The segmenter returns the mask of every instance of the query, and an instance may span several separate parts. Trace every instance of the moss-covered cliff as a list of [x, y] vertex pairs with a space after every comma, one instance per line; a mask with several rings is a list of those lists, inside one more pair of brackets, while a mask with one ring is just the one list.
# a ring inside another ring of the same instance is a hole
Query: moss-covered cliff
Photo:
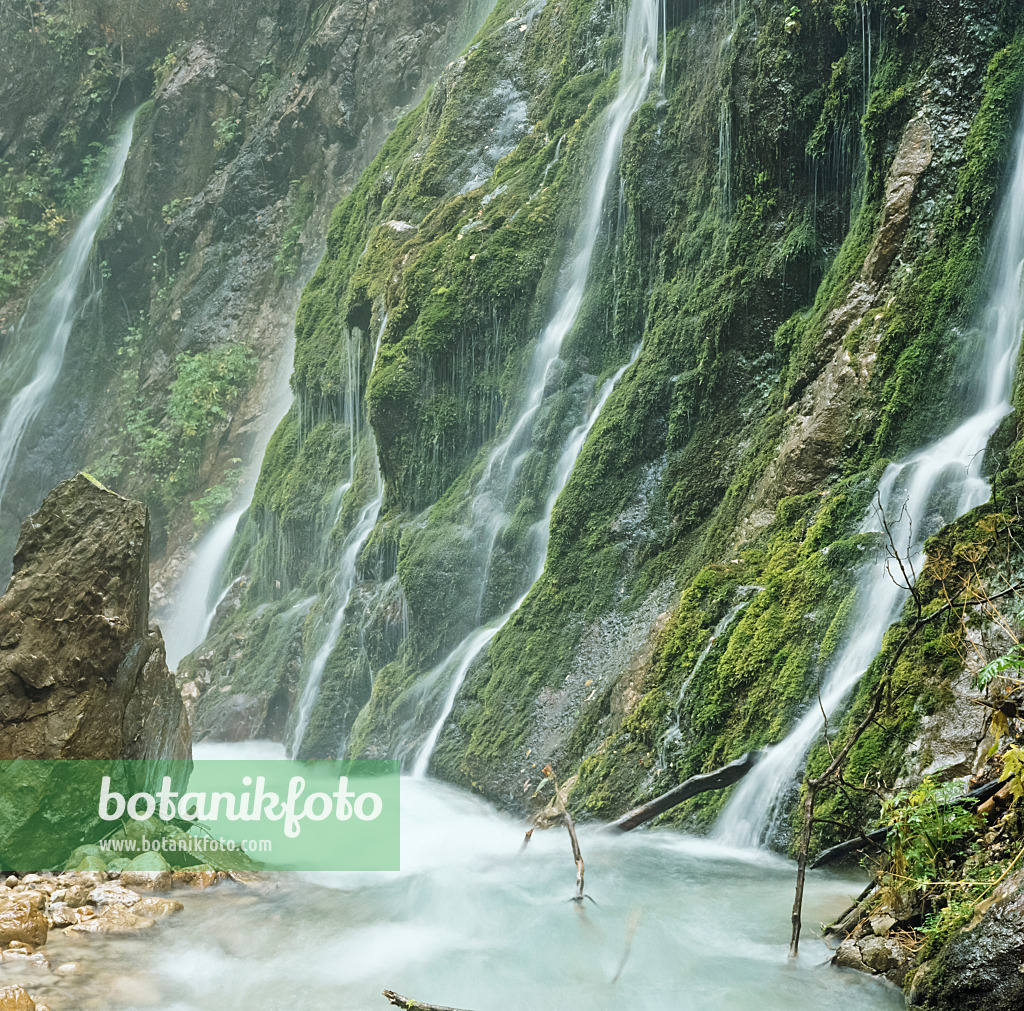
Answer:
[[[320, 254], [329, 211], [380, 147], [395, 119], [463, 46], [489, 9], [488, 2], [378, 3], [370, 0], [285, 4], [263, 0], [223, 5], [157, 0], [121, 5], [90, 0], [35, 2], [0, 7], [0, 61], [9, 69], [0, 85], [0, 229], [0, 354], [34, 286], [92, 196], [91, 187], [112, 130], [137, 107], [131, 153], [108, 225], [100, 237], [59, 382], [22, 448], [0, 519], [0, 557], [12, 553], [18, 518], [30, 511], [56, 480], [84, 465], [120, 490], [146, 499], [153, 511], [156, 604], [165, 605], [194, 540], [236, 495], [264, 429], [262, 418], [287, 389], [292, 332], [299, 295]], [[0, 391], [0, 413], [8, 407], [7, 391]]]
[[[296, 699], [335, 605], [329, 590], [343, 540], [372, 494], [376, 449], [386, 489], [380, 523], [359, 558], [359, 579], [302, 748], [309, 754], [410, 752], [423, 737], [444, 693], [427, 674], [474, 628], [496, 618], [524, 589], [522, 564], [555, 459], [599, 383], [644, 343], [596, 422], [553, 516], [545, 573], [469, 673], [433, 759], [434, 772], [513, 802], [545, 761], [580, 775], [573, 802], [603, 816], [747, 749], [779, 739], [812, 696], [848, 626], [856, 564], [873, 542], [856, 533], [884, 463], [944, 430], [964, 395], [979, 275], [1024, 90], [1020, 15], [1011, 6], [980, 3], [814, 3], [798, 10], [755, 0], [741, 5], [669, 4], [661, 77], [631, 124], [622, 149], [619, 200], [612, 193], [581, 316], [563, 347], [494, 550], [480, 551], [471, 513], [489, 450], [517, 419], [534, 341], [559, 300], [559, 271], [589, 177], [602, 110], [615, 94], [623, 14], [600, 2], [498, 6], [475, 43], [397, 128], [330, 223], [326, 253], [298, 310], [294, 411], [274, 438], [233, 565], [248, 581], [196, 667], [254, 696]], [[917, 704], [956, 667], [955, 642], [941, 636], [906, 658], [905, 733], [932, 703]], [[305, 664], [267, 664], [266, 635], [286, 617]], [[900, 746], [868, 739], [861, 754], [891, 779], [900, 772]]]

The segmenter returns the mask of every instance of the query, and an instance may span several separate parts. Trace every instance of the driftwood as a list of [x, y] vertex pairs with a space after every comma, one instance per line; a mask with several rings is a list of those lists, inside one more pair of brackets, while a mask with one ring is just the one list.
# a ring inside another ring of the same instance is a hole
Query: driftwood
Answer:
[[[850, 839], [824, 850], [809, 865], [810, 869], [817, 869], [851, 853], [856, 852], [868, 845], [881, 849], [886, 839], [888, 830], [885, 826], [869, 833]], [[956, 799], [944, 803], [939, 806], [943, 809], [955, 806], [968, 807], [976, 807], [994, 796], [1004, 784], [1000, 782], [992, 782], [977, 788]]]
[[577, 891], [575, 901], [582, 902], [584, 895], [584, 864], [573, 820], [567, 809], [563, 808], [563, 817], [570, 837], [574, 861], [576, 866], [577, 874]]
[[722, 789], [736, 783], [753, 768], [760, 756], [760, 752], [748, 752], [738, 759], [714, 771], [694, 776], [653, 800], [631, 810], [610, 824], [610, 828], [627, 831], [645, 823], [692, 797], [705, 792]]
[[382, 993], [392, 1005], [410, 1011], [466, 1011], [466, 1009], [461, 1009], [413, 1000], [389, 990], [384, 990]]

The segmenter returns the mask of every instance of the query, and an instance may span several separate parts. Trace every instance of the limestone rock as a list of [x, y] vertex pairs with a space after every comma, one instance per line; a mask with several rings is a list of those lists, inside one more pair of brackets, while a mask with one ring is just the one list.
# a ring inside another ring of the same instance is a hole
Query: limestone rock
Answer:
[[922, 114], [908, 122], [887, 179], [882, 223], [863, 267], [863, 280], [877, 282], [881, 281], [896, 255], [907, 232], [911, 204], [919, 179], [932, 162], [932, 135], [928, 119]]
[[24, 524], [15, 556], [13, 577], [0, 603], [0, 743], [0, 759], [190, 758], [190, 739], [184, 708], [163, 659], [162, 637], [148, 626], [149, 517], [145, 505], [122, 498], [81, 475], [60, 484]]
[[13, 941], [19, 941], [36, 948], [42, 946], [46, 941], [48, 929], [46, 918], [40, 910], [34, 907], [30, 902], [19, 897], [0, 901], [0, 947], [8, 945]]
[[103, 912], [95, 916], [80, 919], [78, 923], [65, 929], [66, 934], [83, 933], [114, 934], [132, 934], [154, 926], [154, 920], [136, 914], [124, 904], [116, 904], [106, 908]]
[[[144, 505], [122, 498], [81, 475], [60, 484], [22, 528], [10, 583], [0, 603], [0, 759], [190, 759], [191, 741], [184, 707], [165, 663], [161, 633], [148, 625], [149, 515]], [[70, 784], [70, 773], [16, 767], [17, 782], [0, 792], [0, 848], [28, 827], [38, 841], [24, 847], [42, 867], [68, 858], [62, 828], [79, 837], [85, 827], [74, 808], [84, 784]], [[75, 869], [105, 872], [105, 865], [96, 848], [82, 848]], [[90, 777], [88, 769], [75, 768], [74, 776]]]
[[119, 903], [128, 906], [132, 906], [139, 902], [141, 898], [139, 894], [117, 883], [108, 882], [91, 890], [88, 895], [88, 903], [98, 906], [105, 906]]
[[126, 869], [120, 875], [120, 883], [129, 888], [154, 891], [165, 891], [171, 889], [173, 880], [170, 867], [159, 853], [144, 853], [133, 859]]
[[145, 897], [138, 900], [131, 909], [134, 913], [141, 916], [154, 919], [161, 919], [179, 912], [183, 911], [184, 907], [182, 903], [175, 900], [156, 897]]
[[39, 1007], [22, 987], [18, 986], [0, 988], [0, 1011], [38, 1011]]
[[914, 1003], [935, 1011], [958, 1011], [967, 1007], [974, 1011], [1001, 1011], [1024, 1007], [1024, 930], [1024, 870], [1007, 879], [997, 890], [982, 914], [966, 928], [953, 935], [935, 959], [928, 964], [928, 969], [914, 976]]
[[173, 883], [175, 887], [185, 887], [199, 889], [205, 889], [211, 887], [219, 881], [219, 873], [213, 868], [206, 864], [176, 869], [173, 873]]

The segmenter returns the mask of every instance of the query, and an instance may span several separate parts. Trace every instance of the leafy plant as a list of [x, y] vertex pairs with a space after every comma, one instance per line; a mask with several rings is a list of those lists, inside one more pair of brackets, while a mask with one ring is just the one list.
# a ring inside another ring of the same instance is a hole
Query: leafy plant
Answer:
[[213, 523], [223, 512], [232, 499], [234, 489], [242, 472], [237, 465], [241, 463], [240, 458], [235, 458], [230, 461], [234, 466], [226, 472], [222, 482], [209, 488], [202, 496], [192, 501], [191, 506], [196, 536]]
[[314, 208], [315, 203], [312, 188], [309, 183], [292, 180], [289, 191], [289, 206], [288, 222], [283, 233], [280, 245], [273, 259], [275, 272], [282, 276], [290, 278], [297, 272], [301, 258], [300, 238], [306, 223]]
[[1010, 782], [1010, 789], [1014, 799], [1020, 799], [1024, 794], [1024, 750], [1017, 747], [1011, 747], [1003, 756], [1003, 767], [1000, 782]]
[[264, 104], [269, 98], [278, 84], [278, 78], [271, 72], [263, 72], [258, 79], [256, 86], [256, 99], [260, 104]]
[[185, 197], [183, 198], [176, 198], [161, 207], [161, 216], [165, 224], [170, 225], [174, 220], [182, 211], [187, 203], [191, 202], [191, 197]]
[[230, 117], [222, 117], [211, 121], [214, 132], [213, 148], [218, 152], [223, 151], [233, 146], [243, 133], [241, 119]]
[[998, 678], [1012, 678], [1014, 674], [1024, 673], [1024, 645], [1017, 644], [1007, 653], [989, 663], [976, 674], [973, 680], [974, 687], [979, 690], [987, 687]]
[[961, 853], [967, 842], [977, 831], [978, 819], [972, 812], [953, 802], [961, 795], [956, 783], [939, 785], [927, 777], [917, 789], [901, 792], [882, 803], [882, 819], [889, 829], [890, 861], [886, 874], [897, 886], [911, 882], [922, 888], [939, 880], [950, 861]]
[[150, 68], [154, 76], [154, 90], [158, 90], [165, 82], [169, 77], [177, 63], [178, 57], [175, 51], [171, 49], [162, 57], [154, 61]]

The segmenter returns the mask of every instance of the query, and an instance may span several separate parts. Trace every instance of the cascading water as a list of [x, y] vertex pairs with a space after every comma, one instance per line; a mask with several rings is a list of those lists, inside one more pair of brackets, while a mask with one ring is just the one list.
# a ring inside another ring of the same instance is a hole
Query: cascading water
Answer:
[[[327, 663], [339, 640], [357, 578], [359, 557], [376, 525], [383, 502], [384, 483], [377, 459], [377, 446], [371, 428], [367, 448], [374, 458], [374, 486], [372, 499], [362, 508], [357, 521], [345, 540], [337, 574], [333, 586], [333, 598], [338, 605], [321, 645], [311, 664], [299, 704], [295, 727], [291, 740], [291, 752], [294, 756], [302, 744], [318, 695]], [[358, 425], [362, 410], [361, 397], [358, 393], [360, 378], [359, 369], [350, 367], [348, 407], [349, 428], [351, 435], [349, 480], [339, 489], [341, 496], [354, 484], [358, 435]], [[372, 374], [388, 319], [385, 311], [379, 328], [370, 370]]]
[[[998, 215], [989, 258], [989, 275], [993, 280], [980, 322], [984, 346], [971, 360], [976, 362], [974, 411], [956, 429], [923, 450], [887, 467], [878, 487], [878, 499], [896, 547], [912, 572], [920, 572], [925, 559], [923, 542], [941, 526], [989, 499], [990, 487], [982, 474], [983, 456], [989, 438], [1009, 412], [1014, 370], [1024, 324], [1022, 273], [1024, 266], [1024, 119], [1019, 127], [1010, 185]], [[858, 589], [859, 604], [853, 632], [830, 671], [821, 692], [820, 705], [811, 706], [784, 740], [773, 747], [738, 787], [716, 827], [716, 837], [732, 845], [757, 846], [770, 836], [802, 762], [823, 726], [822, 709], [830, 718], [880, 649], [884, 632], [897, 617], [909, 593], [895, 560], [887, 557], [884, 562], [864, 570]], [[863, 532], [882, 531], [876, 505], [862, 523]]]
[[294, 345], [293, 341], [278, 363], [273, 383], [267, 395], [267, 407], [261, 414], [257, 433], [233, 508], [217, 521], [196, 547], [184, 575], [175, 589], [173, 603], [169, 615], [162, 625], [169, 667], [176, 669], [179, 662], [203, 642], [210, 630], [218, 608], [231, 588], [222, 584], [223, 571], [240, 520], [252, 502], [264, 454], [272, 434], [286, 414], [293, 400], [288, 378], [292, 372]]
[[[460, 688], [474, 660], [521, 606], [529, 592], [529, 588], [496, 622], [470, 633], [455, 649], [428, 677], [428, 682], [433, 683], [454, 668], [454, 672], [440, 713], [418, 754], [413, 769], [413, 776], [421, 777], [426, 774], [431, 756], [446, 722], [452, 710]], [[623, 366], [606, 382], [586, 419], [571, 432], [555, 469], [544, 513], [531, 532], [534, 544], [532, 555], [535, 565], [530, 590], [543, 574], [550, 535], [550, 523], [555, 505], [571, 474], [580, 452], [604, 405], [627, 368], [636, 361], [640, 350], [639, 345], [629, 362]]]
[[[486, 551], [483, 594], [490, 562], [498, 536], [509, 520], [505, 506], [516, 476], [529, 449], [521, 449], [531, 434], [533, 421], [542, 404], [551, 371], [559, 357], [563, 341], [573, 329], [580, 312], [601, 227], [609, 184], [617, 167], [625, 129], [647, 95], [658, 61], [659, 0], [633, 0], [627, 17], [618, 92], [602, 118], [599, 155], [585, 204], [585, 212], [571, 245], [562, 276], [567, 285], [552, 318], [542, 332], [534, 352], [523, 410], [507, 435], [492, 451], [475, 493], [472, 509], [474, 528]], [[440, 712], [416, 757], [412, 774], [423, 777], [463, 682], [473, 662], [517, 610], [544, 569], [551, 516], [558, 496], [567, 482], [583, 444], [619, 377], [640, 352], [638, 348], [631, 361], [606, 383], [586, 419], [571, 432], [552, 476], [544, 514], [531, 532], [531, 578], [526, 590], [502, 616], [468, 634], [423, 682], [427, 687], [447, 678], [449, 684]]]
[[118, 132], [99, 196], [73, 232], [67, 247], [34, 293], [10, 343], [11, 353], [0, 360], [0, 376], [14, 376], [14, 389], [6, 389], [7, 382], [0, 383], [0, 397], [10, 397], [0, 427], [0, 506], [11, 476], [14, 463], [26, 431], [45, 404], [62, 369], [65, 351], [76, 316], [80, 289], [97, 233], [105, 218], [122, 175], [131, 144], [134, 117], [132, 113]]

